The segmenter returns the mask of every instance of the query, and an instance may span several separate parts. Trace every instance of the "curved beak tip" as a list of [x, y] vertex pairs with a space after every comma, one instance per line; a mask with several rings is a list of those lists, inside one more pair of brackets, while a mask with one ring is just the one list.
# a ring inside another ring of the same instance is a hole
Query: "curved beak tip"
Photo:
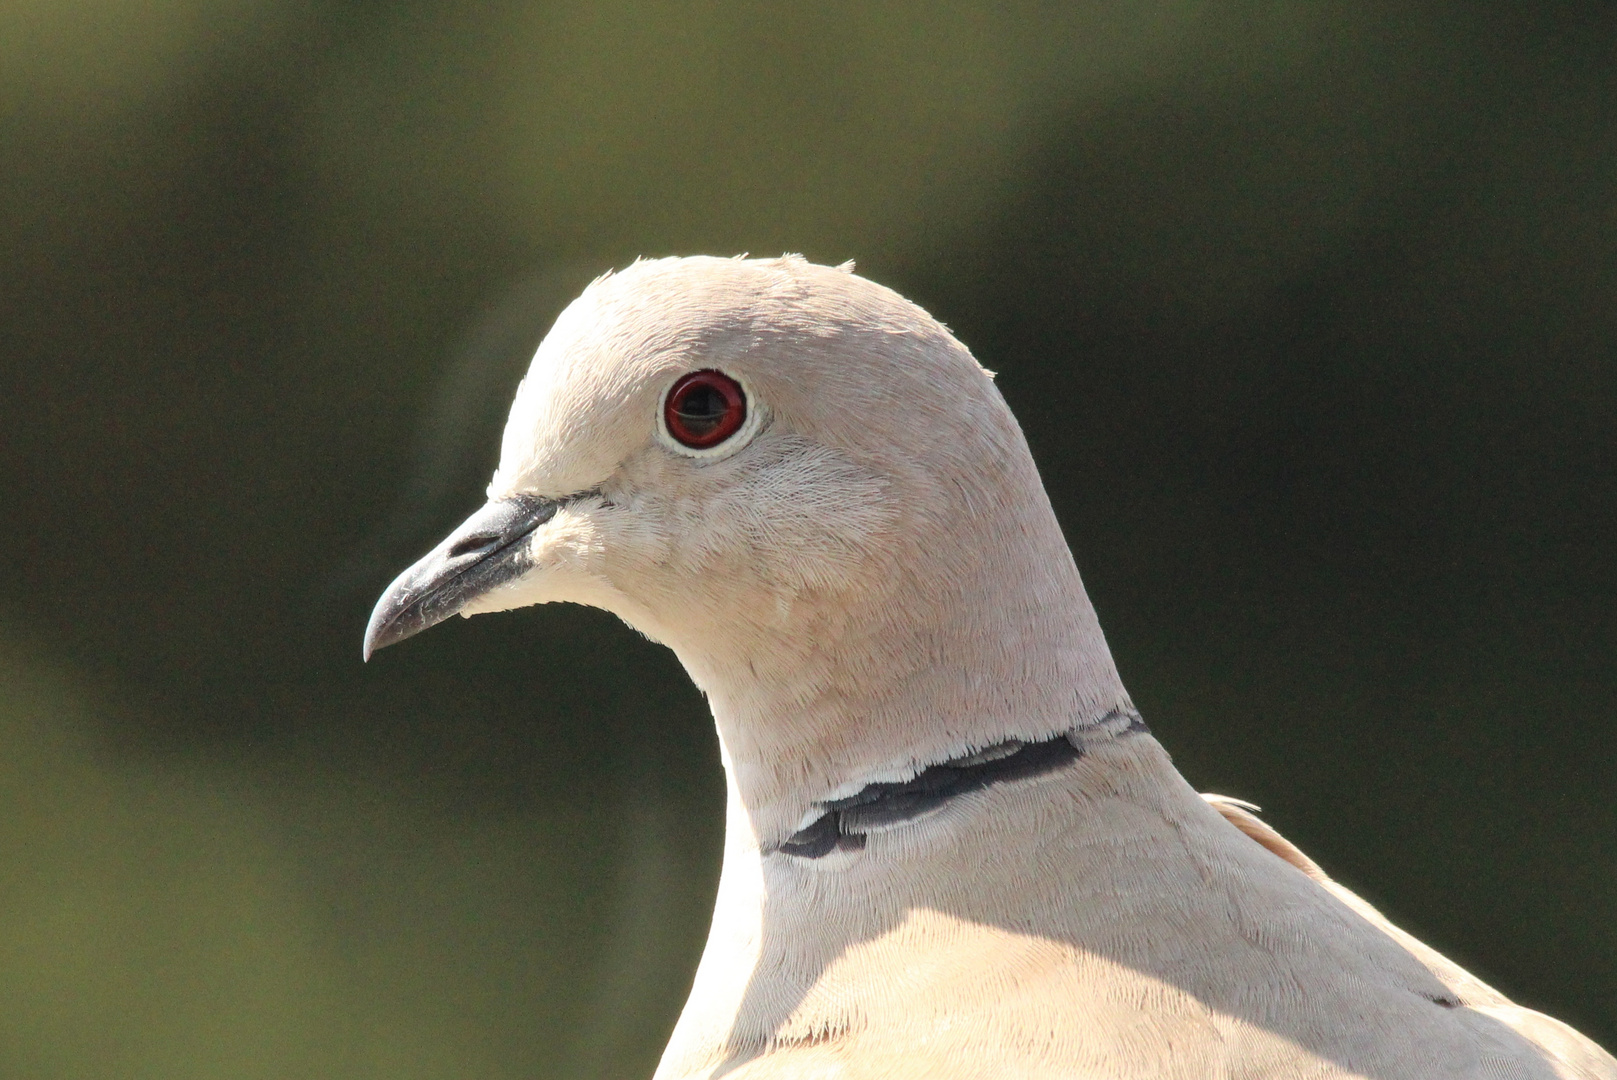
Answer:
[[435, 549], [394, 580], [379, 598], [368, 623], [362, 647], [362, 660], [367, 662], [375, 652], [415, 634], [460, 611], [470, 600], [524, 572], [529, 566], [521, 541], [555, 514], [559, 502], [526, 496], [492, 502], [477, 512]]
[[[446, 576], [437, 559], [430, 555], [392, 581], [377, 601], [366, 628], [362, 648], [362, 659], [367, 662], [374, 653], [418, 633], [458, 610], [463, 601], [451, 587], [455, 579], [444, 580]], [[428, 605], [441, 609], [428, 616]]]
[[376, 605], [366, 628], [362, 648], [362, 661], [367, 662], [376, 651], [402, 640], [409, 633], [399, 633], [400, 616], [405, 612], [399, 610], [397, 599], [400, 590], [396, 581], [383, 594]]

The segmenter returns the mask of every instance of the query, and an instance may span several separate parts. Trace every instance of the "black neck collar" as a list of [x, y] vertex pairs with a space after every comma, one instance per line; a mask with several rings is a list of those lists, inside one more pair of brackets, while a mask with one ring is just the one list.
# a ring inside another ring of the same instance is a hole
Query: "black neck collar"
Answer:
[[1100, 733], [1104, 737], [1146, 731], [1146, 725], [1138, 715], [1115, 709], [1100, 720], [1036, 743], [1012, 740], [928, 767], [907, 781], [870, 783], [850, 797], [821, 802], [822, 816], [765, 853], [779, 853], [804, 858], [819, 858], [838, 850], [863, 849], [868, 833], [937, 813], [952, 800], [997, 784], [1035, 778], [1071, 765], [1083, 756], [1085, 737]]

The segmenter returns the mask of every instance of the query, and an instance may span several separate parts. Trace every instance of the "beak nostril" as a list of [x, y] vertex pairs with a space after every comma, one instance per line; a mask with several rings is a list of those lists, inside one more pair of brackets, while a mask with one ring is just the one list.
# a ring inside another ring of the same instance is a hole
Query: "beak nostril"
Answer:
[[498, 536], [483, 534], [479, 534], [464, 538], [449, 548], [447, 555], [451, 558], [457, 558], [466, 555], [485, 552], [494, 547], [500, 541]]

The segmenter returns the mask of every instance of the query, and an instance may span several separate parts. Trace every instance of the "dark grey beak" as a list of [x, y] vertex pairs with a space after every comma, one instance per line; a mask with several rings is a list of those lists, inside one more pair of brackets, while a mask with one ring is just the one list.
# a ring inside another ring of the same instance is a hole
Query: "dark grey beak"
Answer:
[[490, 502], [463, 523], [436, 548], [403, 573], [384, 591], [373, 611], [364, 639], [363, 656], [367, 661], [375, 651], [405, 639], [457, 613], [477, 597], [527, 571], [532, 566], [524, 539], [554, 516], [560, 504], [557, 500], [521, 496]]

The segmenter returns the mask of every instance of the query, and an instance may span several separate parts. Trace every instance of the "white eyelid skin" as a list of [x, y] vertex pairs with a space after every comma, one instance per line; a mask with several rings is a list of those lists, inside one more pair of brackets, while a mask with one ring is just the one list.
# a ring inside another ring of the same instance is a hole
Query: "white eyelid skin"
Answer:
[[762, 430], [768, 418], [768, 411], [746, 380], [732, 372], [714, 369], [740, 386], [744, 397], [747, 413], [740, 428], [728, 438], [714, 446], [700, 449], [687, 446], [676, 440], [667, 428], [665, 410], [668, 394], [676, 383], [688, 373], [682, 373], [674, 378], [657, 400], [655, 422], [658, 441], [665, 448], [684, 457], [702, 461], [715, 461], [728, 457], [742, 449]]

